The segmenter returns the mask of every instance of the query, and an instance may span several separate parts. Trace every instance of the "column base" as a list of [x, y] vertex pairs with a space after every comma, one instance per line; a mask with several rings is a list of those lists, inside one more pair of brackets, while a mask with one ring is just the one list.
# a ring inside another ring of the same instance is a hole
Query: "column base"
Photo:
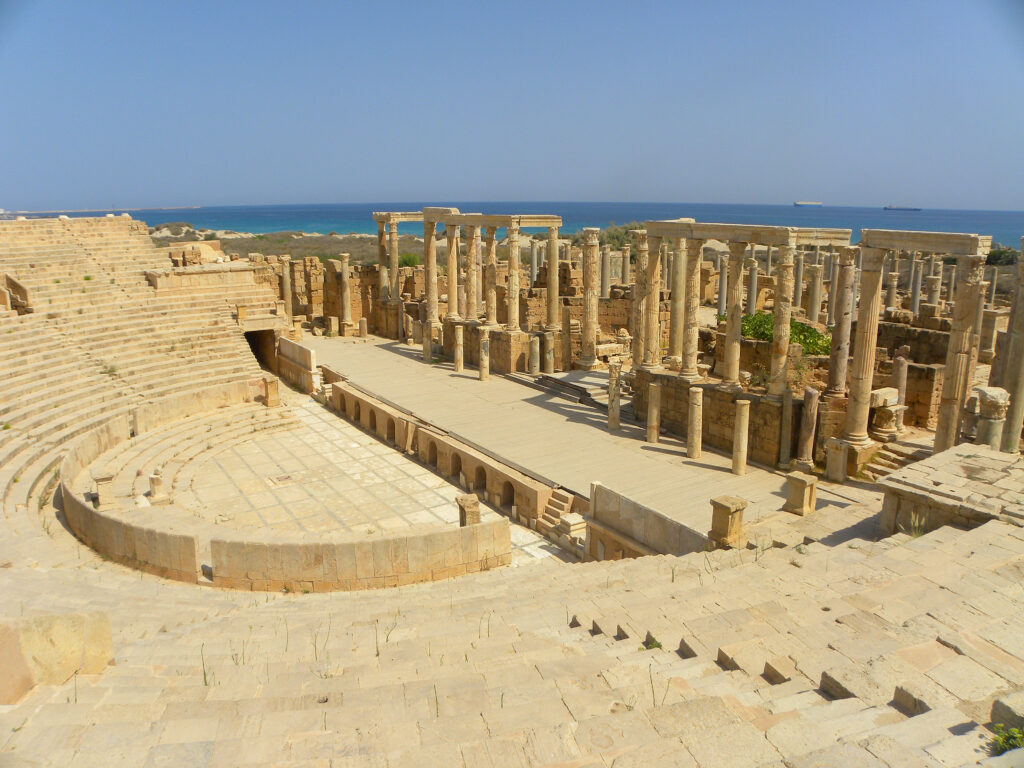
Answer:
[[744, 391], [738, 381], [733, 382], [723, 381], [718, 385], [718, 389], [724, 392], [735, 393], [740, 393]]
[[341, 337], [350, 337], [358, 335], [358, 323], [352, 322], [341, 322], [339, 325], [339, 331], [338, 335]]
[[826, 441], [826, 479], [834, 482], [843, 483], [847, 477], [856, 477], [871, 460], [879, 448], [879, 444], [869, 438], [865, 438], [861, 440], [851, 440], [839, 438], [831, 438]]
[[806, 473], [812, 473], [815, 466], [812, 460], [797, 459], [793, 461], [793, 467], [797, 470]]
[[702, 381], [704, 378], [698, 370], [686, 370], [680, 369], [678, 376], [679, 379], [689, 384], [693, 384]]
[[579, 370], [584, 370], [589, 371], [598, 370], [604, 367], [600, 360], [596, 358], [588, 360], [582, 358], [574, 362], [573, 368]]

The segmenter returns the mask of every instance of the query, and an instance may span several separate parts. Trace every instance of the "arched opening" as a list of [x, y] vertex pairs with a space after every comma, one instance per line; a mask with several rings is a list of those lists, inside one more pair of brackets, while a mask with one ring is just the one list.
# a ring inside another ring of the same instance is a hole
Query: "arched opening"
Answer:
[[353, 414], [352, 419], [354, 423], [359, 423], [361, 415], [361, 410], [359, 401], [355, 401], [353, 407]]
[[274, 330], [263, 330], [259, 331], [244, 331], [244, 336], [254, 357], [262, 368], [276, 374], [278, 366], [277, 359], [277, 342]]
[[462, 463], [460, 454], [456, 453], [453, 453], [451, 461], [451, 477], [455, 484], [462, 486], [461, 476], [462, 470]]
[[437, 468], [437, 447], [435, 441], [430, 441], [427, 448], [427, 464], [433, 468]]
[[515, 489], [511, 482], [507, 481], [502, 484], [500, 499], [500, 505], [503, 511], [510, 512], [515, 502]]
[[376, 410], [371, 409], [369, 413], [369, 430], [372, 432], [376, 432], [377, 427], [376, 420]]
[[395, 420], [389, 417], [386, 428], [386, 439], [388, 443], [394, 445], [396, 441], [396, 427]]
[[338, 413], [344, 416], [347, 412], [347, 402], [344, 394], [339, 392], [338, 407]]
[[474, 476], [474, 480], [472, 490], [479, 495], [482, 494], [481, 498], [486, 501], [486, 497], [487, 481], [486, 472], [483, 466], [477, 466]]

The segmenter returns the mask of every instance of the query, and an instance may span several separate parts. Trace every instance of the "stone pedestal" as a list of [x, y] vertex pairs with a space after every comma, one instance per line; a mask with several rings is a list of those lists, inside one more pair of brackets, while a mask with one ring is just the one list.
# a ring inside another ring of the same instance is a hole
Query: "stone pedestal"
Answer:
[[899, 404], [899, 394], [897, 389], [892, 386], [875, 390], [871, 394], [871, 407], [874, 413], [870, 434], [871, 438], [882, 443], [895, 441], [899, 434], [899, 424], [902, 414], [902, 408]]
[[708, 534], [709, 543], [712, 548], [740, 548], [746, 544], [743, 532], [743, 513], [748, 503], [745, 499], [728, 495], [711, 498], [712, 512], [712, 526]]
[[113, 481], [115, 476], [112, 472], [105, 470], [92, 471], [92, 478], [94, 482], [96, 507], [101, 510], [110, 509], [114, 504]]
[[358, 322], [358, 335], [360, 338], [364, 338], [368, 337], [368, 325], [366, 317], [361, 317]]
[[817, 476], [798, 471], [787, 474], [785, 487], [786, 499], [782, 509], [797, 515], [804, 516], [813, 513], [816, 506], [816, 496]]
[[848, 455], [850, 446], [845, 441], [835, 438], [829, 438], [826, 442], [826, 455], [825, 478], [831, 482], [844, 483], [847, 476]]
[[538, 375], [540, 372], [541, 357], [540, 348], [540, 336], [534, 333], [530, 338], [530, 342], [528, 368], [528, 372], [532, 375]]
[[461, 528], [480, 523], [480, 500], [476, 494], [462, 494], [456, 497], [456, 501], [459, 512], [459, 524]]
[[149, 504], [161, 504], [167, 502], [168, 498], [164, 491], [162, 472], [158, 466], [149, 477], [150, 490], [148, 497]]

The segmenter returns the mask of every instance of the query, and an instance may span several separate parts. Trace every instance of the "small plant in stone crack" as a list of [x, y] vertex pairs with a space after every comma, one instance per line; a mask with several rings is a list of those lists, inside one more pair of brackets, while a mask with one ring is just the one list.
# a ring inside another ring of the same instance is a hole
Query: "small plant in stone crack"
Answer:
[[205, 644], [201, 644], [200, 651], [203, 680], [203, 685], [207, 687], [215, 684], [214, 674], [212, 670], [208, 670], [206, 665], [204, 652]]

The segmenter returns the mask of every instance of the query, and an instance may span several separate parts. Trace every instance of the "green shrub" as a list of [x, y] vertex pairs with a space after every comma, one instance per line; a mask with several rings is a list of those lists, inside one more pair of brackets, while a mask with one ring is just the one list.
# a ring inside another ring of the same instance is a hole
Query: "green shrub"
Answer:
[[[809, 325], [790, 319], [790, 344], [799, 344], [806, 355], [828, 355], [831, 350], [831, 333], [823, 333]], [[747, 338], [768, 341], [773, 340], [773, 315], [768, 313], [760, 313], [743, 315], [741, 323], [741, 334]]]
[[995, 736], [989, 741], [989, 747], [993, 755], [1000, 755], [1008, 751], [1021, 748], [1024, 748], [1024, 729], [1018, 728], [1005, 728], [1003, 724], [997, 724], [994, 726]]
[[418, 254], [406, 253], [400, 255], [399, 262], [399, 267], [414, 267], [419, 265], [420, 261]]
[[1016, 264], [1019, 259], [1019, 253], [1015, 249], [1008, 247], [1003, 247], [996, 243], [989, 253], [986, 262], [989, 265], [1009, 265]]
[[217, 239], [216, 233], [212, 232], [207, 232], [203, 237], [203, 241], [211, 241]]

